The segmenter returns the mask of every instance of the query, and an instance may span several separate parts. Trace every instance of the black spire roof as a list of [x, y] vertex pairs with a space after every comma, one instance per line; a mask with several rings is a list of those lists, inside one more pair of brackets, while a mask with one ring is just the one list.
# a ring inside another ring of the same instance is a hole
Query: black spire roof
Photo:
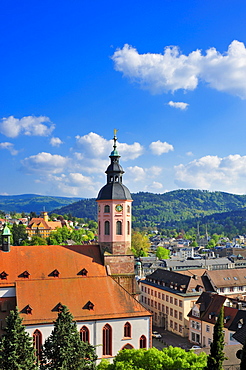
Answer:
[[111, 199], [128, 200], [132, 200], [130, 192], [126, 186], [122, 182], [122, 177], [124, 172], [122, 167], [119, 163], [120, 156], [117, 150], [117, 143], [116, 130], [114, 130], [114, 136], [113, 140], [114, 140], [113, 150], [110, 155], [111, 162], [106, 171], [105, 172], [107, 175], [107, 184], [100, 190], [98, 195], [97, 200], [107, 200]]

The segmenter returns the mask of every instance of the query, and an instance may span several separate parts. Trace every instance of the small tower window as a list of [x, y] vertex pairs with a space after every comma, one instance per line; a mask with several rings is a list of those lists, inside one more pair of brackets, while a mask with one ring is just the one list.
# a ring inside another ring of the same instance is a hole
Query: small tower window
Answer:
[[121, 221], [117, 221], [116, 224], [116, 235], [122, 235], [122, 222]]
[[110, 225], [109, 221], [105, 221], [105, 235], [110, 235]]
[[127, 221], [127, 234], [130, 235], [130, 221]]
[[104, 209], [104, 213], [110, 213], [110, 206], [109, 205], [105, 205]]
[[101, 224], [99, 220], [98, 227], [98, 235], [100, 235], [101, 231]]
[[130, 213], [130, 205], [127, 205], [127, 213]]

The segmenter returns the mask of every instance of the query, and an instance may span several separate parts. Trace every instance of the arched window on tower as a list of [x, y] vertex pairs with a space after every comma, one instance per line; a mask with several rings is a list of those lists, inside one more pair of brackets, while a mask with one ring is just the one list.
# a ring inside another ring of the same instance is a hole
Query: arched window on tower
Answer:
[[82, 328], [80, 330], [80, 337], [81, 341], [86, 342], [90, 343], [89, 342], [89, 330], [86, 326], [82, 326]]
[[35, 352], [36, 357], [40, 360], [41, 358], [42, 340], [42, 333], [37, 329], [36, 329], [33, 334], [33, 344]]
[[106, 324], [103, 328], [103, 356], [111, 356], [112, 354], [112, 329], [110, 325], [108, 324]]
[[98, 225], [98, 233], [100, 236], [101, 232], [101, 224], [99, 220]]
[[130, 221], [127, 221], [127, 234], [130, 235]]
[[131, 336], [131, 324], [128, 322], [126, 322], [124, 326], [124, 335], [125, 339], [126, 337], [130, 338]]
[[109, 205], [105, 205], [104, 208], [104, 213], [110, 213], [110, 206]]
[[105, 228], [104, 232], [105, 230], [105, 235], [110, 235], [110, 222], [109, 221], [105, 221], [104, 228]]
[[139, 348], [146, 348], [147, 346], [147, 341], [145, 336], [143, 335], [140, 337]]
[[117, 221], [116, 224], [116, 235], [122, 235], [122, 222], [121, 221]]
[[130, 205], [127, 205], [127, 213], [130, 213]]

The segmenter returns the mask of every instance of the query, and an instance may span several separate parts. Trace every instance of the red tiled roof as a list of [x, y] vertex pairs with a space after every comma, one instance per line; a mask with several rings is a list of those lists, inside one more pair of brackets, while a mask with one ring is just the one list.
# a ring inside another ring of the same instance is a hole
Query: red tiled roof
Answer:
[[[74, 317], [75, 321], [83, 321], [116, 318], [147, 316], [151, 315], [142, 305], [133, 298], [109, 276], [104, 276], [100, 277], [82, 277], [67, 279], [54, 278], [41, 280], [18, 281], [16, 284], [17, 300], [17, 305], [20, 311], [23, 311], [22, 315], [24, 325], [29, 325], [37, 323], [52, 323], [57, 317], [57, 305], [60, 303], [66, 305]], [[32, 314], [26, 314], [24, 309], [29, 304], [32, 308]], [[86, 307], [89, 300], [94, 306], [91, 311]]]
[[28, 271], [30, 275], [29, 280], [48, 278], [51, 273], [56, 269], [60, 272], [60, 278], [68, 278], [78, 276], [79, 272], [84, 268], [88, 271], [88, 276], [106, 276], [106, 271], [101, 259], [99, 246], [95, 245], [76, 245], [74, 246], [11, 246], [10, 252], [6, 252], [0, 251], [0, 272], [5, 271], [8, 275], [7, 280], [0, 280], [0, 286], [14, 284], [15, 281], [22, 280], [25, 278], [19, 276], [25, 271]]

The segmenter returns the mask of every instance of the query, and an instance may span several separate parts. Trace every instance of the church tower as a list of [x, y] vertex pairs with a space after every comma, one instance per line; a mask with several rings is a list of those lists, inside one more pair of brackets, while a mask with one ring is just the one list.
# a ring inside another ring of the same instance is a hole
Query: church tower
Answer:
[[131, 251], [131, 212], [132, 198], [130, 192], [126, 186], [122, 184], [122, 179], [124, 172], [119, 162], [120, 156], [117, 149], [117, 139], [116, 134], [117, 130], [114, 130], [114, 141], [113, 150], [109, 157], [111, 162], [106, 170], [107, 178], [107, 183], [99, 192], [96, 200], [98, 204], [98, 240], [104, 259], [104, 263], [110, 275], [127, 290], [132, 294], [135, 294], [134, 256]]

